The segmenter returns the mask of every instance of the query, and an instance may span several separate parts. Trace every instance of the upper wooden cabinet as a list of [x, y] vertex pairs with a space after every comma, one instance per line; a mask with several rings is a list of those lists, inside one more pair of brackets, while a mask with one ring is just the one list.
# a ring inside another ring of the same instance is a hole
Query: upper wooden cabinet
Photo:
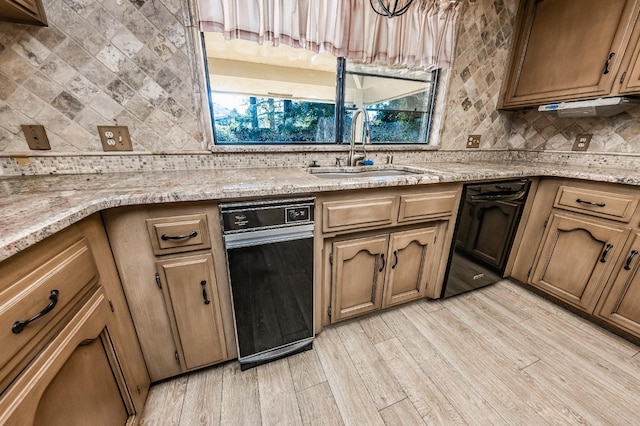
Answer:
[[17, 23], [47, 26], [48, 24], [44, 9], [41, 0], [0, 0], [0, 21], [13, 22]]
[[[529, 0], [521, 1], [516, 23], [511, 58], [499, 108], [507, 109], [538, 105], [557, 101], [596, 98], [616, 94], [621, 90], [618, 82], [624, 71], [621, 67], [625, 53], [631, 54], [631, 48], [627, 49], [638, 14], [639, 6], [638, 0]], [[634, 90], [629, 86], [629, 91], [640, 89], [637, 85]]]

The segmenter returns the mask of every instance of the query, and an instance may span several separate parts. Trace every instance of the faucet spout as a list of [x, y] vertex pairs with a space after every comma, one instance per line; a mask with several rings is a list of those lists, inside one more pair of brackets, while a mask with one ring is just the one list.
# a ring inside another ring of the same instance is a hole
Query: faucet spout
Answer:
[[[355, 166], [361, 164], [366, 157], [366, 144], [370, 142], [370, 129], [368, 112], [363, 105], [355, 111], [353, 115], [349, 157], [349, 166]], [[362, 152], [357, 154], [355, 140], [357, 119], [361, 114], [363, 117]]]

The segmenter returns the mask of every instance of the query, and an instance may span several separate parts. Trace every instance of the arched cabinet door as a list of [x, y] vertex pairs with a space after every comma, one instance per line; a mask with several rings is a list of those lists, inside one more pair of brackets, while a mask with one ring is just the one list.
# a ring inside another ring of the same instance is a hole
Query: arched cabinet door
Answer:
[[349, 318], [380, 309], [382, 300], [382, 293], [386, 267], [388, 263], [387, 252], [389, 235], [374, 236], [334, 242], [332, 248], [332, 312], [331, 317], [333, 322]]
[[23, 425], [102, 425], [106, 426], [131, 424], [134, 411], [110, 337], [109, 309], [106, 297], [100, 288], [82, 307], [62, 330], [22, 373], [0, 398], [0, 424]]
[[425, 295], [427, 285], [431, 278], [434, 269], [433, 264], [436, 252], [437, 225], [425, 228], [390, 234], [387, 274], [384, 293], [383, 307], [389, 306], [420, 298]]
[[629, 231], [627, 229], [593, 219], [565, 213], [553, 212], [549, 219], [542, 248], [532, 275], [531, 284], [536, 286], [566, 302], [587, 312], [593, 312], [599, 296], [620, 254]]

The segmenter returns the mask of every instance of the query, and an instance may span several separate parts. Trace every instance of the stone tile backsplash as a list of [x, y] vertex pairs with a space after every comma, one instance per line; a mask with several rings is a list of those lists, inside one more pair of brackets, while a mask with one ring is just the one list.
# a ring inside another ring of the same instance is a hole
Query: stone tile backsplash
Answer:
[[[208, 110], [202, 101], [203, 66], [197, 62], [200, 41], [194, 34], [191, 0], [43, 0], [50, 27], [0, 23], [0, 175], [79, 173], [165, 169], [307, 165], [312, 159], [320, 159], [324, 165], [333, 164], [336, 156], [346, 156], [343, 150], [329, 147], [299, 151], [248, 146], [244, 152], [218, 147], [208, 154]], [[378, 164], [393, 154], [396, 162], [524, 160], [526, 151], [531, 151], [527, 161], [582, 162], [586, 164], [616, 164], [613, 156], [564, 156], [562, 152], [570, 149], [577, 133], [593, 133], [590, 152], [640, 154], [640, 107], [612, 118], [576, 119], [556, 119], [531, 111], [511, 113], [497, 111], [496, 106], [507, 63], [518, 0], [464, 0], [460, 17], [456, 56], [452, 69], [447, 71], [448, 83], [443, 85], [443, 106], [433, 121], [442, 125], [439, 151], [397, 151], [380, 147], [373, 155]], [[115, 123], [129, 126], [135, 153], [121, 155], [103, 154], [96, 126]], [[44, 154], [28, 150], [20, 124], [44, 124], [51, 143], [52, 151]], [[482, 134], [480, 150], [464, 150], [468, 134]], [[619, 163], [628, 164], [624, 156]]]
[[43, 0], [49, 24], [46, 28], [0, 22], [0, 148], [0, 152], [29, 152], [20, 128], [20, 124], [41, 124], [45, 126], [54, 152], [79, 153], [102, 151], [96, 126], [119, 124], [129, 126], [135, 152], [178, 152], [201, 151], [207, 148], [203, 129], [202, 110], [197, 80], [199, 71], [193, 65], [195, 56], [191, 31], [191, 19], [188, 0]]

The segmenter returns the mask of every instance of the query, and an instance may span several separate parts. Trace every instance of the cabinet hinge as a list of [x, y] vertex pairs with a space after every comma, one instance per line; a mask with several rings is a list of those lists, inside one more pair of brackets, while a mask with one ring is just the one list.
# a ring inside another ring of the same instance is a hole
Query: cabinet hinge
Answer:
[[623, 73], [620, 79], [620, 84], [623, 84], [624, 81], [627, 73], [626, 71], [624, 72]]
[[158, 288], [162, 289], [162, 286], [159, 273], [156, 273], [155, 276], [155, 280], [158, 287]]
[[329, 254], [329, 261], [330, 265], [333, 265], [333, 254], [331, 254], [333, 253]]
[[111, 300], [108, 300], [108, 303], [111, 311], [114, 312], [115, 312], [113, 304]]
[[544, 223], [543, 226], [543, 228], [546, 228], [548, 223], [549, 219], [547, 218]]
[[328, 316], [331, 317], [332, 315], [332, 307], [330, 306], [328, 306]]
[[180, 364], [179, 353], [178, 355], [177, 349], [174, 354], [176, 362], [176, 363]]

